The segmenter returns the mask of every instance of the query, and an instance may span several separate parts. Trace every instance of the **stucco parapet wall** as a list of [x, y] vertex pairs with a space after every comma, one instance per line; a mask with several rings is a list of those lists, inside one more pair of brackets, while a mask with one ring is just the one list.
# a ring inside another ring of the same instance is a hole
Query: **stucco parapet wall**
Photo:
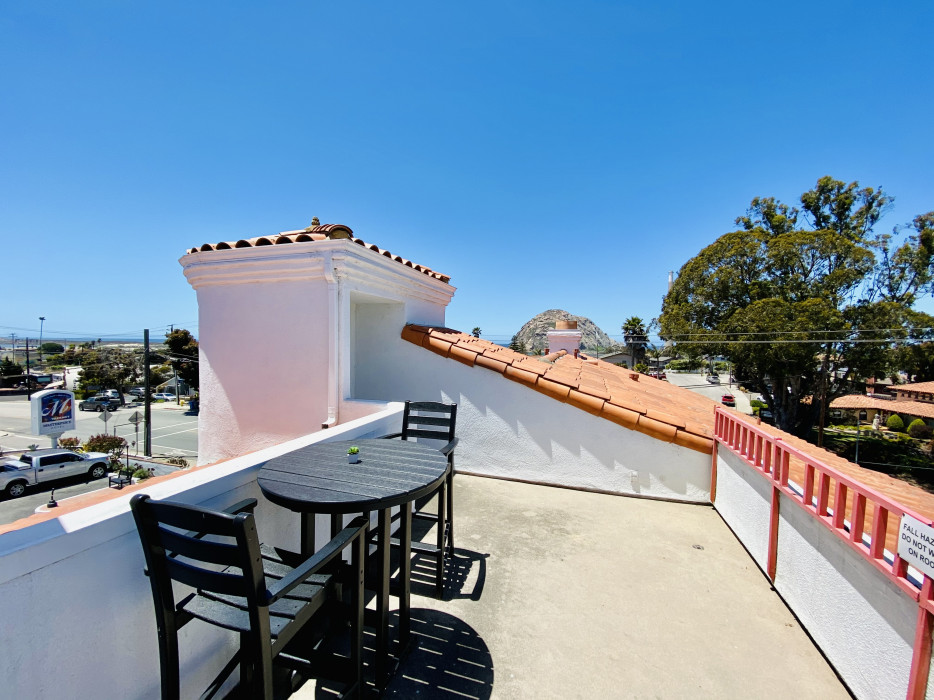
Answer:
[[456, 289], [443, 279], [431, 276], [347, 239], [314, 241], [288, 244], [191, 252], [179, 259], [189, 283], [196, 289], [211, 286], [313, 280], [332, 281], [336, 278], [351, 284], [357, 282], [362, 286], [395, 288], [404, 292], [403, 296], [424, 298], [436, 303], [448, 304]]
[[541, 358], [527, 356], [485, 340], [451, 329], [409, 324], [402, 329], [402, 339], [470, 367], [478, 367], [502, 374], [505, 378], [626, 428], [696, 451], [711, 454], [713, 447], [713, 420], [716, 403], [699, 395], [645, 375], [636, 374], [606, 362], [586, 357], [576, 358], [566, 353], [557, 353]]

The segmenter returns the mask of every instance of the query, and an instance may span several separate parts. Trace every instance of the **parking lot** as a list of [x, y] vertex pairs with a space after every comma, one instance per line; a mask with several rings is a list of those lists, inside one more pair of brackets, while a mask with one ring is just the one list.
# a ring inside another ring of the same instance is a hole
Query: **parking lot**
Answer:
[[[163, 463], [166, 457], [182, 457], [193, 465], [197, 462], [198, 431], [198, 417], [187, 413], [187, 405], [178, 406], [174, 403], [156, 403], [151, 406], [153, 464], [145, 463], [146, 467], [153, 467], [157, 474], [170, 472], [178, 468]], [[92, 435], [105, 432], [124, 437], [130, 445], [129, 454], [131, 462], [138, 461], [143, 465], [143, 423], [139, 424], [139, 432], [129, 419], [136, 412], [143, 416], [143, 407], [124, 406], [114, 411], [105, 425], [101, 413], [76, 411], [76, 430], [67, 432], [64, 437], [77, 437], [83, 441]], [[89, 480], [85, 477], [77, 477], [48, 484], [31, 487], [24, 496], [12, 500], [0, 494], [0, 525], [27, 516], [47, 501], [54, 486], [56, 501], [108, 486], [107, 479]], [[0, 448], [8, 455], [17, 453], [34, 444], [42, 448], [52, 446], [49, 438], [32, 435], [30, 423], [30, 403], [25, 396], [0, 398]]]

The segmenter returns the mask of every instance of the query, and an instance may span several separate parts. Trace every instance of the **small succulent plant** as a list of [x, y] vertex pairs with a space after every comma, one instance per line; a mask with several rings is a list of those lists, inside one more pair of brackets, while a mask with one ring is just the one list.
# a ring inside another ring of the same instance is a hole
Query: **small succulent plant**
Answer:
[[353, 446], [349, 448], [347, 453], [351, 455], [354, 455], [359, 453], [359, 447], [355, 446]]

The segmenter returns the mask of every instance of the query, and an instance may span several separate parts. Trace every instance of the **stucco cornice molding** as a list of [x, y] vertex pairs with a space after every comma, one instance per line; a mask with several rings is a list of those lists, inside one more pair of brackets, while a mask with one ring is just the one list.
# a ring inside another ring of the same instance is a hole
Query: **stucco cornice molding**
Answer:
[[204, 287], [243, 284], [268, 284], [307, 280], [336, 280], [340, 283], [349, 283], [353, 288], [392, 289], [406, 297], [422, 298], [447, 304], [456, 290], [450, 284], [440, 281], [348, 240], [329, 240], [303, 243], [190, 253], [178, 260], [190, 285], [196, 290]]

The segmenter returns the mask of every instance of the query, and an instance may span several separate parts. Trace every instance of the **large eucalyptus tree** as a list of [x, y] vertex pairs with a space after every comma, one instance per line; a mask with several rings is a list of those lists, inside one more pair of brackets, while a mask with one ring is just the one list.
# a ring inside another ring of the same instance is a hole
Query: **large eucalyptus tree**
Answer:
[[853, 380], [885, 375], [894, 347], [905, 341], [930, 338], [934, 318], [911, 309], [918, 297], [931, 291], [934, 244], [934, 211], [917, 217], [909, 224], [895, 227], [892, 233], [878, 234], [873, 229], [894, 200], [882, 191], [824, 177], [801, 197], [800, 210], [770, 197], [753, 199], [745, 215], [736, 219], [739, 229], [721, 236], [685, 264], [664, 300], [660, 320], [661, 335], [692, 355], [713, 354], [727, 356], [750, 388], [762, 394], [781, 428], [804, 436], [817, 421], [823, 406], [850, 387]]

